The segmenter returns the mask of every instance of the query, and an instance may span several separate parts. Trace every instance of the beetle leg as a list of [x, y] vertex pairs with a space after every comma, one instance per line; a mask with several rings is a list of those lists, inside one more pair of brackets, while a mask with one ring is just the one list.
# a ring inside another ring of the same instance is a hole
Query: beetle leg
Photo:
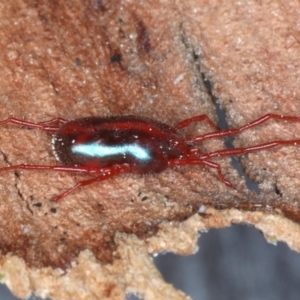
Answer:
[[[50, 125], [54, 124], [54, 125], [59, 125], [64, 124], [68, 122], [69, 121], [62, 118], [58, 117], [59, 118], [55, 118], [50, 120], [37, 123], [37, 124], [47, 127]], [[57, 130], [58, 129], [60, 128], [57, 126]]]
[[221, 130], [209, 133], [191, 138], [188, 142], [199, 142], [206, 139], [213, 138], [218, 138], [230, 136], [235, 135], [243, 131], [248, 129], [259, 125], [271, 119], [276, 119], [286, 121], [295, 122], [299, 122], [300, 118], [299, 117], [291, 116], [285, 116], [274, 114], [267, 114], [245, 125], [238, 128], [229, 129], [225, 130]]
[[47, 121], [38, 123], [30, 122], [15, 118], [11, 117], [4, 120], [0, 121], [0, 126], [6, 124], [14, 124], [31, 128], [38, 128], [47, 131], [57, 131], [59, 128], [59, 126], [52, 126], [50, 125], [56, 122], [58, 124], [67, 122], [67, 121], [61, 118], [57, 118]]
[[55, 166], [47, 165], [33, 165], [21, 164], [17, 164], [19, 165], [14, 165], [10, 166], [0, 167], [0, 173], [1, 171], [18, 170], [50, 170], [66, 172], [73, 172], [88, 173], [92, 174], [95, 173], [99, 173], [99, 170], [92, 169], [85, 167], [62, 166], [58, 166], [54, 165]]
[[202, 164], [210, 167], [216, 169], [219, 177], [222, 182], [226, 185], [230, 187], [232, 187], [232, 184], [228, 181], [225, 178], [222, 172], [220, 165], [216, 163], [210, 161], [201, 157], [187, 157], [189, 158], [182, 159], [178, 159], [170, 160], [168, 164], [169, 168], [173, 168], [177, 166], [194, 165], [200, 165]]
[[116, 165], [112, 167], [109, 167], [105, 168], [106, 171], [95, 177], [87, 180], [80, 181], [77, 183], [72, 187], [60, 194], [52, 199], [53, 202], [58, 202], [58, 201], [74, 191], [74, 190], [87, 185], [91, 184], [95, 182], [102, 181], [112, 177], [120, 174], [129, 172], [130, 168], [128, 164], [124, 164], [122, 165]]
[[208, 153], [201, 155], [201, 159], [205, 159], [203, 160], [209, 159], [213, 157], [220, 157], [229, 156], [240, 155], [248, 153], [278, 147], [276, 146], [293, 145], [300, 145], [300, 140], [277, 140], [279, 141], [274, 141], [266, 143], [248, 147], [234, 148], [228, 149], [224, 149]]
[[20, 164], [18, 165], [8, 166], [0, 168], [0, 172], [2, 171], [17, 170], [52, 170], [62, 172], [75, 172], [93, 174], [97, 176], [87, 180], [81, 181], [76, 184], [71, 188], [67, 190], [61, 194], [55, 197], [52, 201], [57, 201], [64, 197], [76, 189], [80, 187], [85, 186], [97, 181], [101, 181], [120, 174], [122, 173], [126, 173], [130, 171], [130, 167], [128, 164], [116, 165], [110, 167], [106, 167], [101, 169], [97, 169], [88, 167], [82, 167], [64, 166], [32, 165]]
[[193, 122], [200, 122], [204, 121], [208, 123], [209, 125], [217, 130], [219, 130], [219, 129], [215, 123], [206, 115], [198, 115], [184, 120], [180, 122], [176, 125], [175, 126], [176, 129], [180, 129], [184, 128], [188, 126]]

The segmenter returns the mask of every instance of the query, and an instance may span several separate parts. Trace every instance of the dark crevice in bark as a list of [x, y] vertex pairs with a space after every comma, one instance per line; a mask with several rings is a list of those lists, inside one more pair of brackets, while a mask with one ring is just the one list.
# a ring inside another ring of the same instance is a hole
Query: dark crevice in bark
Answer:
[[[200, 51], [196, 51], [194, 46], [189, 42], [186, 36], [184, 28], [182, 23], [180, 26], [180, 30], [182, 35], [181, 38], [183, 44], [187, 51], [191, 52], [194, 63], [193, 63], [196, 67], [199, 74], [198, 78], [202, 81], [202, 86], [204, 86], [208, 95], [211, 97], [212, 102], [215, 106], [215, 110], [218, 117], [217, 126], [221, 129], [228, 129], [228, 124], [225, 110], [221, 106], [217, 98], [214, 94], [213, 89], [214, 89], [213, 84], [207, 77], [201, 66], [201, 54], [197, 53]], [[231, 159], [231, 164], [234, 169], [237, 170], [238, 174], [244, 178], [247, 188], [252, 191], [259, 195], [260, 191], [259, 185], [256, 181], [251, 180], [245, 172], [243, 167], [238, 158], [233, 155]], [[224, 142], [227, 149], [234, 148], [233, 142], [235, 137], [227, 137]]]

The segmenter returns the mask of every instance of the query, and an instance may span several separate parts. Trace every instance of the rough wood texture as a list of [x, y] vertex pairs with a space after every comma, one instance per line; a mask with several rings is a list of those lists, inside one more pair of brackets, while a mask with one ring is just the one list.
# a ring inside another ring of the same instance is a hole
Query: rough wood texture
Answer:
[[[134, 1], [20, 1], [0, 5], [0, 88], [0, 119], [12, 116], [38, 122], [57, 117], [72, 119], [90, 115], [109, 115], [130, 114], [145, 115], [170, 124], [198, 114], [206, 114], [215, 120], [215, 108], [211, 98], [211, 93], [219, 97], [221, 105], [226, 109], [230, 126], [240, 126], [266, 113], [297, 115], [299, 110], [299, 55], [300, 47], [296, 25], [299, 11], [297, 3], [284, 4], [278, 1], [267, 4], [262, 1], [229, 1], [221, 5], [216, 1], [165, 2], [161, 1], [138, 2]], [[194, 252], [198, 229], [227, 226], [232, 222], [249, 222], [263, 230], [268, 237], [285, 240], [294, 249], [299, 250], [299, 225], [281, 216], [281, 212], [298, 222], [299, 150], [291, 146], [244, 156], [243, 161], [246, 172], [260, 184], [262, 192], [259, 197], [247, 190], [242, 179], [231, 167], [229, 158], [218, 160], [227, 179], [234, 185], [233, 189], [225, 187], [213, 170], [203, 166], [187, 167], [169, 171], [153, 176], [124, 175], [77, 191], [56, 204], [50, 203], [51, 198], [86, 176], [64, 173], [24, 171], [2, 173], [0, 179], [0, 228], [1, 270], [4, 280], [17, 295], [24, 297], [33, 291], [42, 296], [50, 296], [54, 299], [123, 299], [126, 292], [135, 292], [148, 299], [188, 299], [184, 295], [163, 282], [146, 253], [171, 250], [185, 255]], [[11, 125], [0, 128], [0, 137], [2, 165], [23, 163], [38, 164], [56, 164], [50, 145], [51, 135], [38, 130], [30, 130]], [[242, 134], [236, 138], [235, 145], [240, 146], [252, 145], [277, 139], [300, 138], [300, 124], [271, 121], [266, 124]], [[224, 148], [223, 140], [211, 140], [199, 145], [203, 153]], [[186, 130], [187, 135], [200, 134], [211, 130], [206, 124], [197, 124]], [[205, 216], [193, 216], [202, 205], [218, 208], [239, 208], [244, 211], [207, 209]], [[259, 203], [264, 211], [268, 204], [270, 211], [246, 212], [255, 208]], [[208, 91], [203, 79], [211, 80], [212, 90]]]

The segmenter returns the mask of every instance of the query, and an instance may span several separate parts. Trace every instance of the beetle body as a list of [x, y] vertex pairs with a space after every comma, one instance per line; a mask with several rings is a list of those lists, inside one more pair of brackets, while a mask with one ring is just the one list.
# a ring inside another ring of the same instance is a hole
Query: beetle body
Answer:
[[161, 172], [168, 167], [168, 162], [173, 159], [180, 159], [183, 155], [189, 151], [189, 147], [185, 141], [184, 137], [173, 127], [166, 124], [141, 117], [131, 116], [120, 116], [118, 117], [90, 117], [73, 120], [66, 123], [54, 134], [52, 144], [54, 153], [58, 160], [64, 164], [70, 166], [84, 166], [95, 170], [111, 166], [117, 164], [128, 164], [130, 172], [140, 174]]

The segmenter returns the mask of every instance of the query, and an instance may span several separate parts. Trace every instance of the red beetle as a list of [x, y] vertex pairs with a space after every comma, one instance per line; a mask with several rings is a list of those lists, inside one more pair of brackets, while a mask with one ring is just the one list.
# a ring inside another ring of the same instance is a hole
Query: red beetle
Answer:
[[[298, 122], [300, 118], [293, 116], [284, 116], [273, 114], [267, 114], [241, 127], [227, 130], [219, 130], [215, 124], [205, 115], [196, 116], [182, 121], [174, 127], [149, 118], [133, 116], [89, 117], [68, 121], [61, 118], [56, 118], [45, 122], [33, 123], [14, 118], [9, 118], [1, 121], [0, 125], [11, 123], [33, 128], [38, 128], [46, 131], [53, 132], [52, 146], [55, 157], [63, 164], [59, 166], [32, 165], [22, 164], [4, 167], [0, 168], [0, 171], [20, 169], [31, 170], [49, 170], [86, 173], [95, 175], [93, 178], [81, 181], [69, 189], [54, 198], [53, 201], [57, 201], [70, 193], [77, 188], [90, 184], [97, 181], [101, 181], [122, 173], [131, 173], [144, 174], [161, 172], [168, 168], [189, 165], [206, 165], [216, 169], [222, 182], [227, 185], [232, 186], [224, 177], [218, 164], [210, 160], [211, 158], [244, 154], [250, 152], [271, 148], [281, 145], [291, 145], [300, 144], [300, 140], [280, 140], [249, 147], [218, 150], [213, 152], [203, 153], [195, 146], [196, 142], [211, 138], [219, 138], [237, 134], [247, 129], [258, 125], [270, 119], [275, 119]], [[179, 130], [194, 122], [206, 121], [214, 128], [213, 132], [187, 139]]]

